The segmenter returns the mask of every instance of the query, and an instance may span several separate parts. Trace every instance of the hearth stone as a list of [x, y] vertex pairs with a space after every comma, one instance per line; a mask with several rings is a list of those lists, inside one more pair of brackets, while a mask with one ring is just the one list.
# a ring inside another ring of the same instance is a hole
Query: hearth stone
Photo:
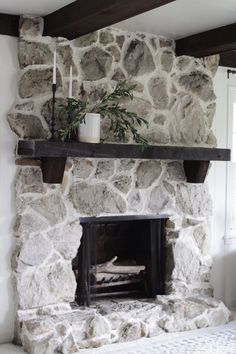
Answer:
[[130, 341], [145, 337], [150, 337], [157, 336], [166, 332], [173, 332], [197, 329], [198, 327], [216, 326], [223, 323], [227, 323], [229, 319], [229, 312], [225, 306], [220, 302], [208, 297], [194, 297], [158, 296], [155, 300], [147, 301], [143, 300], [129, 301], [109, 301], [98, 303], [97, 308], [86, 308], [72, 309], [63, 313], [50, 315], [29, 313], [28, 318], [25, 313], [17, 319], [22, 328], [21, 333], [22, 342], [30, 354], [40, 353], [45, 354], [63, 353], [67, 354], [71, 353], [75, 353], [81, 349], [101, 346], [105, 344]]

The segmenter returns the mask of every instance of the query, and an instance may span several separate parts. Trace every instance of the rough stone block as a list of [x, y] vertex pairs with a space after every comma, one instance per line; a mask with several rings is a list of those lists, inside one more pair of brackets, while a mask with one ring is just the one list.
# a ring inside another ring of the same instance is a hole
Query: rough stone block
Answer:
[[107, 52], [103, 50], [98, 47], [94, 47], [90, 49], [89, 49], [84, 55], [81, 60], [81, 67], [83, 71], [84, 77], [85, 80], [89, 80], [92, 81], [101, 79], [105, 77], [106, 77], [107, 73], [110, 71], [112, 62], [112, 56]]
[[[52, 69], [46, 69], [43, 68], [39, 69], [30, 69], [25, 72], [20, 79], [19, 86], [19, 94], [21, 98], [26, 98], [35, 97], [39, 95], [51, 94], [52, 86]], [[58, 91], [61, 88], [62, 84], [61, 74], [57, 70], [57, 87]]]
[[21, 40], [20, 39], [18, 51], [18, 56], [20, 67], [23, 68], [29, 65], [39, 65], [52, 64], [53, 60], [53, 55], [49, 45], [45, 43], [29, 41]]
[[30, 193], [44, 193], [46, 189], [43, 183], [42, 178], [42, 173], [40, 168], [28, 167], [22, 167], [24, 168], [19, 168], [18, 171], [16, 178], [16, 190], [17, 194]]
[[147, 188], [151, 186], [155, 181], [157, 181], [161, 174], [162, 170], [161, 164], [159, 161], [151, 160], [149, 161], [142, 161], [138, 166], [136, 172], [136, 188]]
[[73, 185], [71, 191], [71, 195], [74, 206], [79, 213], [93, 216], [99, 215], [103, 213], [124, 213], [126, 210], [126, 204], [123, 198], [118, 194], [109, 189], [105, 183], [100, 183], [93, 185], [88, 184], [84, 182]]
[[55, 250], [56, 250], [67, 260], [71, 260], [76, 256], [78, 248], [79, 248], [82, 235], [82, 228], [79, 221], [74, 222], [66, 225], [62, 227], [58, 227], [48, 232], [47, 236], [49, 237], [53, 244]]
[[154, 106], [155, 104], [156, 109], [162, 110], [167, 108], [169, 100], [167, 89], [167, 85], [166, 81], [164, 77], [155, 77], [149, 80], [148, 86], [150, 94], [153, 100]]
[[135, 39], [130, 42], [125, 54], [124, 57], [123, 65], [128, 74], [132, 76], [138, 76], [146, 74], [151, 72], [155, 70], [155, 66], [152, 55], [149, 48], [148, 47], [144, 41], [141, 41], [137, 39]]
[[47, 138], [50, 134], [49, 131], [44, 128], [41, 121], [37, 116], [30, 114], [17, 113], [15, 114], [9, 114], [8, 117], [8, 121], [11, 128], [14, 132], [15, 134], [21, 138], [36, 139], [42, 138], [43, 139]]
[[62, 302], [72, 302], [74, 299], [76, 287], [76, 283], [70, 262], [57, 261], [52, 264], [42, 266], [21, 274], [17, 275], [17, 295], [20, 309], [30, 309], [34, 308]]

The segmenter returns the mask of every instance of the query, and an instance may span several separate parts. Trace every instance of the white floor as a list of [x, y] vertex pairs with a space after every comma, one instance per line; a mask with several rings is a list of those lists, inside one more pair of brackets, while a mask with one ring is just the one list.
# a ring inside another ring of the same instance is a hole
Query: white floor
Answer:
[[[193, 331], [163, 335], [155, 338], [146, 338], [133, 342], [110, 345], [95, 349], [81, 350], [80, 353], [87, 354], [164, 354], [200, 354], [204, 353], [209, 354], [236, 354], [236, 320], [227, 325], [211, 328], [202, 329]], [[7, 343], [6, 345], [0, 345], [0, 354], [25, 354], [25, 352], [20, 348]]]

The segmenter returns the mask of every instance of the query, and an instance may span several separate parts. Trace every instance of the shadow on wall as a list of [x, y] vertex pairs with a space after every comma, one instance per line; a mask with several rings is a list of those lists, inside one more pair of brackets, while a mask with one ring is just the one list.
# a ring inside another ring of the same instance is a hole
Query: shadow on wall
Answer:
[[224, 254], [218, 257], [214, 257], [213, 264], [211, 282], [214, 288], [214, 295], [217, 299], [221, 299], [230, 309], [236, 309], [236, 244], [229, 244], [224, 246]]

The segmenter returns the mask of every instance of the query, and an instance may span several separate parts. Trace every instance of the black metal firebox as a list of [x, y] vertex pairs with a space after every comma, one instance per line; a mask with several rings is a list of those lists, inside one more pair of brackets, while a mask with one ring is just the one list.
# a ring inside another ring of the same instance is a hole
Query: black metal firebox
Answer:
[[77, 282], [77, 287], [75, 301], [81, 306], [87, 306], [101, 298], [112, 298], [116, 297], [137, 298], [146, 298], [165, 293], [165, 226], [168, 216], [162, 215], [126, 215], [128, 216], [94, 217], [87, 217], [81, 218], [81, 222], [83, 229], [83, 233], [80, 246], [76, 257], [72, 263]]

